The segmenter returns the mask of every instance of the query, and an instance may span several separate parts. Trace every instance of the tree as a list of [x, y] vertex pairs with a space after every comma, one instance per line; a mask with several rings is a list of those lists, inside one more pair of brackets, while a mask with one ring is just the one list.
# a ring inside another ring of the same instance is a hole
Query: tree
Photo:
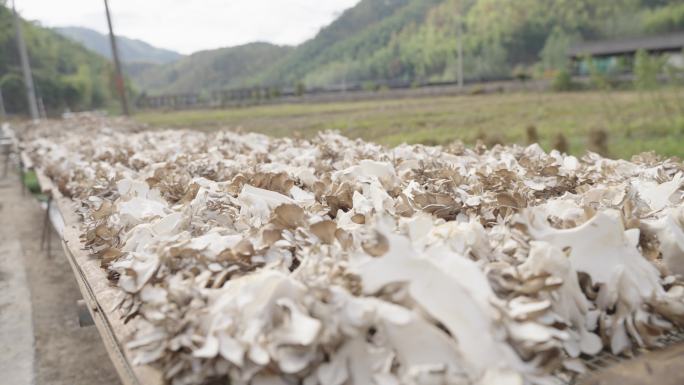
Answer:
[[610, 90], [611, 86], [608, 76], [607, 71], [599, 65], [599, 63], [596, 59], [589, 55], [588, 54], [585, 58], [589, 72], [590, 81], [592, 86], [597, 89], [605, 91]]
[[16, 72], [12, 72], [4, 75], [0, 80], [0, 87], [2, 90], [6, 112], [12, 114], [24, 114], [28, 112], [28, 108], [26, 100], [26, 89], [23, 82], [23, 78]]
[[649, 55], [646, 51], [640, 50], [636, 53], [634, 67], [634, 86], [639, 90], [650, 90], [655, 89], [658, 85], [658, 74], [662, 71], [664, 63], [663, 59], [658, 57]]
[[562, 28], [555, 26], [545, 42], [544, 47], [541, 51], [540, 56], [541, 62], [544, 70], [555, 70], [557, 71], [566, 69], [568, 63], [567, 54], [568, 49], [576, 42], [580, 40], [580, 36], [576, 33], [567, 33]]
[[[50, 30], [22, 20], [24, 33], [34, 77], [36, 91], [42, 99], [47, 112], [60, 113], [65, 106], [75, 109], [89, 109], [102, 107], [111, 101], [111, 89], [108, 83], [109, 65], [106, 60], [89, 51], [79, 44], [72, 42]], [[26, 114], [25, 95], [25, 88], [20, 76], [20, 66], [15, 39], [12, 13], [0, 1], [0, 84], [9, 113]]]
[[684, 30], [684, 4], [674, 4], [672, 5], [664, 6], [647, 12], [644, 17], [644, 28], [647, 32], [654, 33], [665, 33]]

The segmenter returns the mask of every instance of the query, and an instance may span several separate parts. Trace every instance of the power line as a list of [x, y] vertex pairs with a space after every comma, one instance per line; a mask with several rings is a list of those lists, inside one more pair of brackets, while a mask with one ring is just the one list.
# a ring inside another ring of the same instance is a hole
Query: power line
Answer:
[[12, 4], [16, 34], [17, 45], [19, 50], [20, 58], [27, 95], [27, 100], [31, 118], [35, 121], [39, 120], [39, 115], [36, 98], [34, 84], [27, 51], [22, 31], [21, 20], [17, 14], [14, 0], [13, 0]]
[[116, 38], [113, 29], [110, 11], [108, 4], [108, 0], [104, 0], [106, 14], [109, 30], [111, 49], [116, 73], [115, 77], [116, 87], [121, 100], [122, 111], [124, 115], [129, 116], [130, 114], [125, 85], [120, 63]]

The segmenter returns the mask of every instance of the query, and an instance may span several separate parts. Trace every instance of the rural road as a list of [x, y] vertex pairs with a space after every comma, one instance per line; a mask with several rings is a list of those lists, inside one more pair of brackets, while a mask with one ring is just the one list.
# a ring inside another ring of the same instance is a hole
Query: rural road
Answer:
[[76, 301], [81, 298], [77, 285], [56, 234], [52, 234], [52, 251], [49, 257], [40, 248], [40, 239], [44, 212], [37, 200], [28, 193], [22, 197], [17, 175], [12, 173], [5, 179], [0, 178], [0, 294], [0, 359], [1, 384], [16, 385], [114, 385], [120, 383], [97, 332], [94, 326], [83, 328], [79, 327]]

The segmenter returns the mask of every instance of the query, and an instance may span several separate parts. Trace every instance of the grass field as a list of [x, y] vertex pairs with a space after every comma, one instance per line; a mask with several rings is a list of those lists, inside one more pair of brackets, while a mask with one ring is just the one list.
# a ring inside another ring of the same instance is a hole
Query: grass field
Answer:
[[537, 128], [542, 146], [549, 149], [558, 133], [563, 133], [568, 140], [571, 154], [580, 154], [585, 151], [589, 131], [599, 129], [607, 131], [609, 156], [627, 158], [636, 153], [653, 150], [663, 155], [684, 157], [684, 90], [668, 90], [646, 93], [630, 92], [527, 93], [484, 95], [318, 104], [291, 104], [247, 107], [222, 110], [202, 110], [163, 112], [141, 112], [136, 119], [156, 127], [192, 128], [207, 130], [219, 128], [240, 129], [278, 136], [289, 136], [296, 132], [309, 137], [322, 130], [337, 130], [348, 137], [357, 137], [392, 146], [404, 143], [445, 144], [455, 140], [473, 143], [479, 138], [499, 139], [506, 143], [526, 143], [526, 127], [533, 125]]

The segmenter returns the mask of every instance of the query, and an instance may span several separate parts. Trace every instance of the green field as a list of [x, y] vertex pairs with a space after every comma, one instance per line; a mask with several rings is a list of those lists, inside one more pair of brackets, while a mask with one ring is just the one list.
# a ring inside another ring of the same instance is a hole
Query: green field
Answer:
[[156, 127], [191, 128], [206, 130], [222, 128], [259, 132], [275, 136], [305, 135], [310, 136], [321, 130], [336, 130], [349, 137], [357, 137], [391, 146], [405, 143], [445, 144], [458, 139], [470, 144], [479, 139], [498, 140], [507, 143], [526, 143], [526, 128], [533, 124], [537, 129], [542, 146], [549, 149], [558, 133], [563, 133], [569, 142], [571, 154], [582, 154], [588, 144], [588, 133], [592, 130], [605, 130], [608, 134], [608, 150], [611, 157], [629, 158], [633, 154], [653, 150], [663, 155], [684, 157], [684, 89], [648, 92], [627, 92], [526, 93], [407, 99], [317, 104], [291, 104], [247, 107], [222, 110], [202, 110], [163, 112], [142, 112], [137, 115], [136, 120]]

